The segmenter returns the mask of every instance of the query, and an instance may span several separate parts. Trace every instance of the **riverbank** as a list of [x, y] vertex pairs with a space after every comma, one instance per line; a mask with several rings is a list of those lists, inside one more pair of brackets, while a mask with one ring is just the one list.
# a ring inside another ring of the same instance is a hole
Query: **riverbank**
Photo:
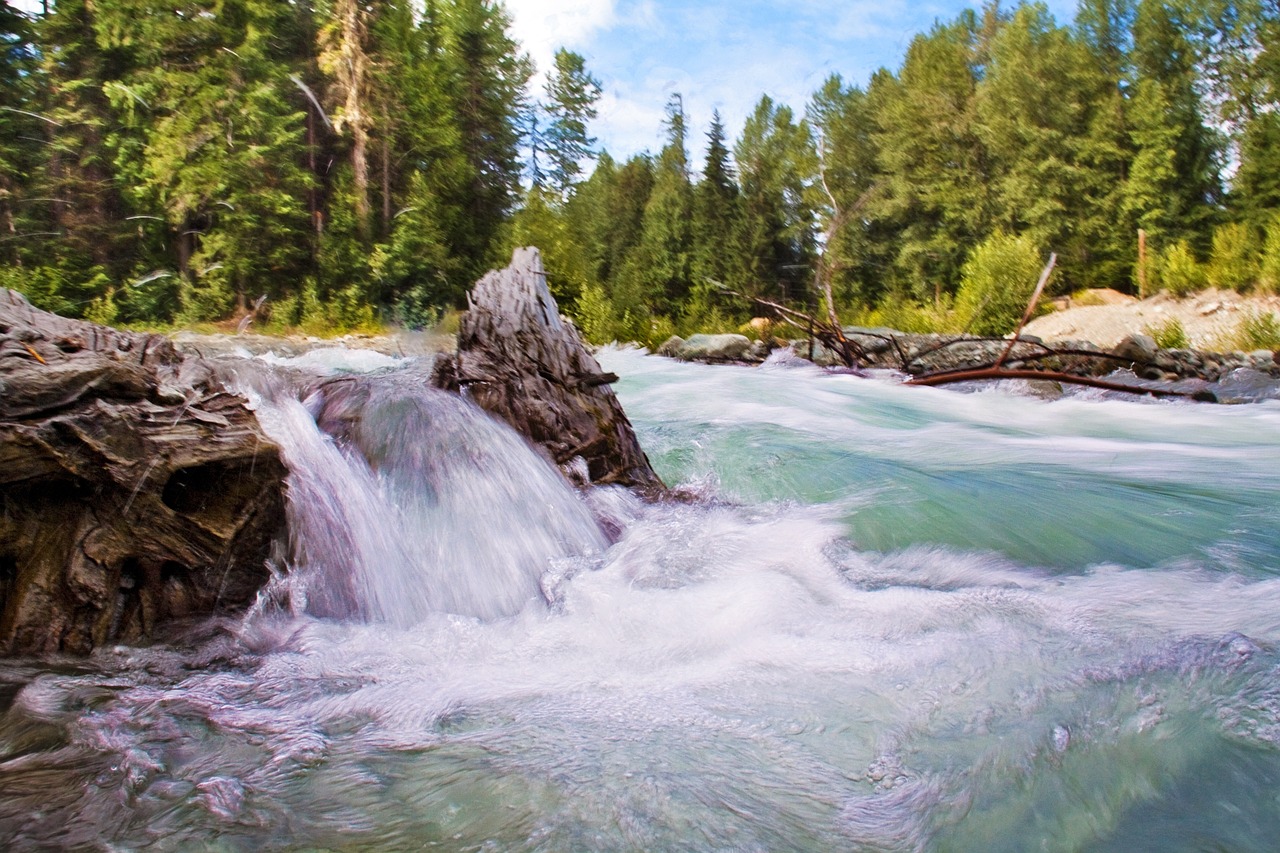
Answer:
[[1130, 334], [1145, 334], [1160, 337], [1158, 333], [1176, 323], [1186, 337], [1186, 348], [1210, 352], [1226, 352], [1255, 349], [1241, 339], [1244, 325], [1251, 320], [1280, 313], [1280, 295], [1244, 295], [1228, 290], [1211, 289], [1181, 299], [1162, 292], [1142, 301], [1111, 290], [1083, 292], [1079, 297], [1061, 299], [1062, 308], [1034, 319], [1025, 328], [1025, 334], [1050, 342], [1066, 340], [1086, 340], [1105, 348], [1114, 347]]

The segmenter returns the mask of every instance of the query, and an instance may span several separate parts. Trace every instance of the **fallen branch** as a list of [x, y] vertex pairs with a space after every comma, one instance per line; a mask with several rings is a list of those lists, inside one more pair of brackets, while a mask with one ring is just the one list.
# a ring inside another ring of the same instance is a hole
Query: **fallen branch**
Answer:
[[959, 382], [1014, 379], [1054, 381], [1113, 391], [1162, 397], [1189, 398], [1206, 401], [1206, 392], [1187, 392], [1128, 385], [1095, 378], [1075, 375], [1056, 371], [1006, 368], [998, 366], [923, 375], [906, 380], [903, 384], [923, 386], [937, 386]]
[[1051, 253], [1049, 261], [1042, 271], [1041, 275], [1021, 319], [1016, 328], [1006, 348], [996, 362], [995, 367], [1000, 367], [1020, 338], [1023, 328], [1033, 315], [1041, 295], [1056, 264], [1057, 257], [1056, 253]]

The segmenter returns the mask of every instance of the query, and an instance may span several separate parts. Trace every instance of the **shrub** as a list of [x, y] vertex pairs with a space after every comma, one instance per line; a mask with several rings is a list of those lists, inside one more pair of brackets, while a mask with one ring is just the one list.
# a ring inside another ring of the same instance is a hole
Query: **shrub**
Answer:
[[907, 300], [899, 296], [888, 296], [873, 310], [855, 317], [855, 322], [859, 325], [873, 327], [885, 327], [908, 333], [921, 334], [955, 332], [961, 330], [955, 314], [945, 302], [939, 306], [926, 305]]
[[1273, 312], [1247, 314], [1239, 323], [1233, 342], [1235, 348], [1242, 351], [1267, 350], [1280, 350], [1280, 318]]
[[573, 312], [578, 326], [587, 341], [594, 344], [604, 344], [616, 340], [619, 324], [612, 301], [608, 297], [601, 286], [597, 284], [589, 284], [583, 288], [575, 304]]
[[1179, 241], [1157, 255], [1152, 266], [1158, 288], [1166, 290], [1177, 297], [1185, 296], [1204, 289], [1208, 282], [1204, 266], [1197, 260], [1187, 241]]
[[1272, 293], [1280, 292], [1280, 214], [1273, 217], [1266, 230], [1266, 236], [1259, 264], [1258, 287], [1262, 290]]
[[1222, 225], [1214, 230], [1211, 255], [1206, 271], [1208, 282], [1217, 287], [1243, 291], [1252, 286], [1257, 279], [1259, 271], [1258, 257], [1251, 231], [1245, 224], [1234, 223]]
[[981, 335], [1000, 335], [1012, 333], [1021, 319], [1038, 280], [1043, 264], [1040, 253], [1029, 237], [1011, 235], [998, 231], [973, 249], [961, 272], [961, 281], [956, 300], [956, 312], [964, 327], [970, 332]]
[[1181, 322], [1176, 318], [1170, 318], [1158, 326], [1149, 326], [1144, 329], [1145, 333], [1151, 336], [1159, 347], [1163, 349], [1184, 349], [1189, 347], [1189, 339]]

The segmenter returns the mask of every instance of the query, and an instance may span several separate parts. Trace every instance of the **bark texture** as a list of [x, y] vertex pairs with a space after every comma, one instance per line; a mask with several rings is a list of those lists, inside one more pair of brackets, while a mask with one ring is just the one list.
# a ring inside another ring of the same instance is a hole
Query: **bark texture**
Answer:
[[86, 653], [106, 643], [147, 641], [179, 618], [236, 610], [251, 602], [267, 576], [265, 563], [272, 541], [284, 524], [283, 501], [284, 465], [242, 399], [225, 391], [202, 360], [182, 357], [166, 337], [118, 331], [36, 310], [15, 292], [0, 290], [0, 653]]
[[439, 357], [433, 380], [438, 387], [458, 391], [515, 428], [556, 462], [572, 471], [572, 463], [580, 457], [586, 463], [586, 479], [597, 484], [620, 484], [655, 496], [665, 489], [638, 443], [630, 423], [610, 386], [618, 376], [603, 372], [571, 323], [562, 319], [548, 287], [539, 252], [533, 247], [515, 250], [510, 267], [488, 273], [474, 286], [458, 332], [457, 355]]

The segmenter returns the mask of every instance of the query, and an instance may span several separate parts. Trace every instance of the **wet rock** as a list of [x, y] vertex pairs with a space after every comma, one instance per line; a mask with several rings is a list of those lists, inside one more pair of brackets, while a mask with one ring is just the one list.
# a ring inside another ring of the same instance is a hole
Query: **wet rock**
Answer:
[[271, 543], [283, 525], [283, 463], [242, 399], [227, 392], [201, 360], [182, 357], [163, 336], [123, 332], [38, 311], [16, 292], [0, 290], [0, 653], [86, 653], [103, 644], [151, 640], [176, 620], [236, 610], [249, 604], [268, 575], [265, 563]]

